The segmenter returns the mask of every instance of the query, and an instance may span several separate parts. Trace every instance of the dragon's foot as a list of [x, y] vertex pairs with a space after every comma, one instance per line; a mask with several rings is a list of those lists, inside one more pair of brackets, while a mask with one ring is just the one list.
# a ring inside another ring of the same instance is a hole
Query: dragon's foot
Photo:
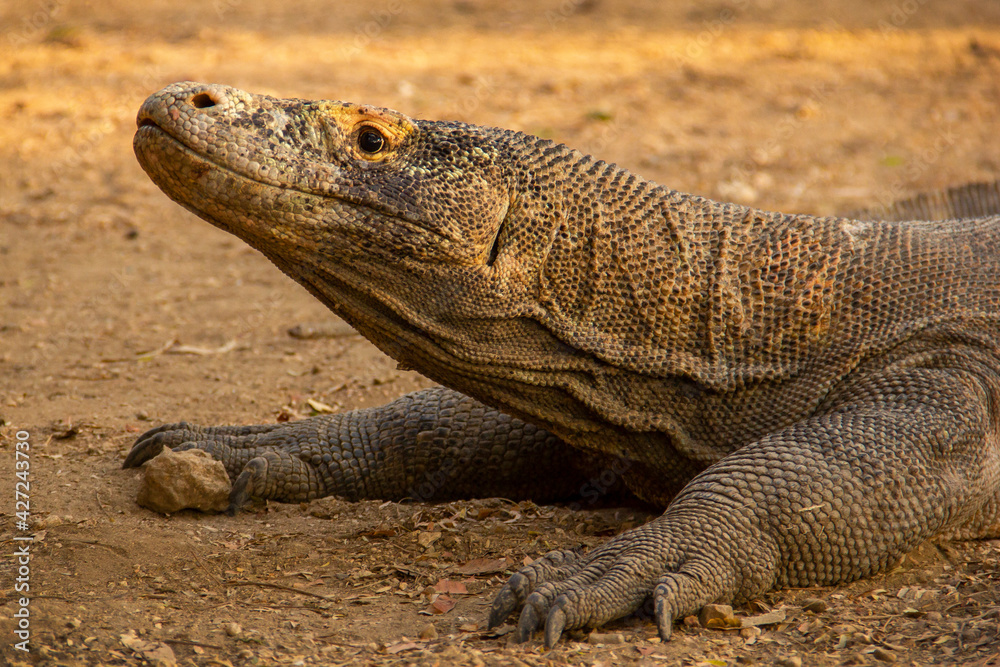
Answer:
[[304, 421], [287, 424], [244, 426], [199, 427], [183, 422], [161, 426], [146, 432], [138, 438], [123, 463], [124, 468], [138, 467], [159, 454], [165, 446], [177, 451], [201, 449], [223, 463], [233, 483], [229, 511], [235, 514], [252, 496], [290, 502], [307, 500], [326, 495], [329, 476], [323, 467], [333, 455], [328, 451], [321, 449], [316, 427]]
[[[234, 452], [257, 446], [262, 435], [282, 428], [282, 424], [249, 426], [200, 427], [184, 422], [163, 425], [147, 431], [138, 437], [123, 463], [122, 468], [139, 467], [147, 461], [155, 457], [166, 447], [179, 451], [191, 449], [203, 449], [225, 463], [229, 458], [235, 460]], [[240, 468], [229, 470], [231, 478], [239, 474]]]
[[624, 533], [584, 556], [568, 550], [551, 552], [513, 575], [496, 596], [491, 609], [489, 627], [498, 626], [520, 605], [521, 611], [518, 627], [519, 641], [527, 641], [536, 630], [544, 627], [546, 647], [557, 643], [563, 631], [586, 627], [595, 627], [635, 612], [651, 599], [661, 637], [665, 640], [670, 637], [674, 620], [696, 612], [704, 605], [715, 601], [746, 597], [736, 585], [738, 566], [723, 542], [732, 531], [702, 523], [687, 531], [666, 516]]

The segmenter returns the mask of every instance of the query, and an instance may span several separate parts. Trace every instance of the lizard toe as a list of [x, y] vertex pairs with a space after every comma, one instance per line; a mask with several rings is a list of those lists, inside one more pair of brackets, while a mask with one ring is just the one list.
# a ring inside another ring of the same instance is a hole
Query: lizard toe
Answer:
[[677, 572], [666, 573], [662, 576], [653, 591], [654, 608], [660, 637], [665, 641], [670, 639], [675, 620], [700, 611], [703, 606], [712, 602], [719, 596], [706, 582], [705, 576], [695, 568], [684, 567]]
[[525, 643], [544, 624], [545, 645], [550, 648], [556, 644], [564, 631], [589, 626], [597, 626], [628, 614], [646, 598], [645, 594], [639, 594], [636, 605], [630, 598], [625, 604], [616, 604], [621, 597], [614, 582], [603, 577], [595, 567], [586, 567], [575, 576], [562, 581], [545, 582], [529, 595], [525, 601], [518, 624], [518, 640]]
[[735, 563], [716, 549], [706, 548], [711, 543], [706, 535], [694, 536], [666, 516], [626, 532], [581, 558], [577, 557], [564, 567], [561, 556], [539, 559], [536, 568], [523, 568], [502, 591], [503, 600], [494, 621], [520, 599], [524, 602], [518, 625], [518, 639], [523, 642], [544, 625], [545, 646], [553, 647], [565, 630], [600, 626], [633, 613], [649, 601], [653, 601], [659, 631], [664, 640], [670, 637], [674, 619], [696, 612], [707, 603], [723, 599], [732, 599], [738, 591], [734, 583]]
[[529, 640], [533, 634], [542, 625], [542, 619], [547, 616], [548, 608], [548, 600], [536, 591], [528, 596], [522, 609], [518, 624], [518, 642], [523, 643]]
[[668, 596], [663, 593], [659, 585], [654, 594], [654, 607], [659, 637], [664, 641], [668, 641], [672, 634], [673, 624], [675, 619], [673, 606]]
[[145, 432], [134, 443], [122, 465], [123, 468], [129, 468], [138, 467], [159, 454], [165, 446], [172, 447], [191, 439], [194, 434], [192, 427], [186, 421], [173, 424], [163, 425]]
[[507, 618], [526, 598], [530, 591], [529, 578], [520, 572], [513, 575], [497, 594], [492, 604], [488, 622], [488, 629], [492, 629], [503, 623]]
[[327, 479], [317, 467], [283, 450], [265, 449], [252, 459], [248, 461], [236, 477], [230, 495], [230, 506], [228, 511], [231, 515], [253, 498], [271, 499], [285, 502], [303, 502], [328, 495]]
[[548, 553], [534, 562], [522, 568], [509, 579], [497, 594], [492, 604], [487, 627], [494, 628], [503, 623], [516, 608], [525, 603], [530, 594], [546, 581], [550, 579], [557, 580], [569, 576], [582, 566], [577, 552], [569, 550], [561, 550]]
[[545, 623], [545, 646], [550, 649], [558, 642], [566, 626], [566, 614], [560, 606], [556, 606], [550, 611]]
[[585, 573], [557, 586], [547, 585], [549, 589], [561, 591], [552, 599], [543, 595], [541, 590], [533, 593], [525, 607], [527, 610], [536, 594], [540, 597], [533, 606], [538, 610], [542, 609], [541, 599], [545, 599], [547, 616], [545, 627], [545, 645], [550, 648], [558, 642], [563, 631], [587, 627], [597, 627], [630, 614], [641, 607], [652, 591], [643, 584], [642, 579], [634, 577], [626, 579], [615, 575], [616, 566], [609, 571], [596, 577], [589, 576]]
[[156, 427], [145, 432], [137, 438], [123, 463], [123, 468], [138, 467], [160, 453], [164, 447], [169, 447], [175, 451], [194, 448], [203, 449], [214, 455], [212, 447], [224, 445], [236, 449], [255, 447], [264, 438], [281, 431], [286, 425], [281, 424], [205, 427], [193, 425], [187, 422], [177, 422]]
[[534, 585], [524, 573], [516, 582], [520, 595], [528, 585], [532, 587], [524, 602], [518, 625], [518, 637], [521, 642], [526, 641], [544, 624], [546, 646], [556, 643], [564, 630], [599, 625], [628, 614], [640, 605], [651, 592], [628, 579], [628, 574], [635, 572], [634, 564], [627, 563], [623, 566], [619, 562], [621, 543], [613, 541], [564, 567], [547, 572], [546, 581], [538, 581], [537, 570]]
[[137, 438], [136, 443], [137, 444], [158, 434], [176, 431], [188, 431], [196, 429], [192, 425], [185, 421], [166, 424], [155, 427], [144, 432]]

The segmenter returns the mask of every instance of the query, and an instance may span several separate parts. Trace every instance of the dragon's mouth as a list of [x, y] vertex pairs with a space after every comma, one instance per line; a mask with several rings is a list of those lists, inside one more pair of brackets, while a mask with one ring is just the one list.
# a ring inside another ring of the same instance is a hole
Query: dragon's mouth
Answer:
[[[267, 186], [285, 189], [294, 189], [285, 184], [267, 181], [257, 178], [253, 174], [238, 170], [206, 153], [197, 150], [151, 118], [147, 117], [139, 117], [137, 121], [137, 128], [133, 141], [136, 149], [142, 148], [147, 149], [156, 142], [170, 142], [175, 150], [179, 150], [187, 160], [214, 168], [245, 180]], [[143, 156], [139, 156], [141, 165]]]
[[345, 189], [335, 191], [321, 190], [305, 187], [300, 183], [272, 178], [261, 178], [258, 174], [237, 168], [219, 157], [199, 151], [149, 116], [142, 115], [137, 118], [137, 128], [133, 141], [141, 165], [144, 158], [138, 154], [139, 147], [147, 149], [156, 142], [166, 141], [170, 143], [183, 154], [185, 158], [205, 169], [217, 169], [243, 181], [254, 183], [262, 187], [270, 187], [297, 193], [322, 200], [337, 200], [356, 208], [369, 211], [373, 214], [395, 219], [400, 223], [412, 226], [439, 236], [442, 241], [452, 240], [442, 234], [419, 215], [405, 211], [397, 206]]

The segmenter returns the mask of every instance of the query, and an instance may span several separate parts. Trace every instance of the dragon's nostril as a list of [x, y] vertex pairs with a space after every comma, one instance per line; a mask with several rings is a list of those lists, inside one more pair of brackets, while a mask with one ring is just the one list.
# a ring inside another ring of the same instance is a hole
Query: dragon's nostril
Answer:
[[201, 109], [211, 107], [216, 105], [216, 101], [210, 94], [202, 92], [195, 95], [191, 98], [191, 104], [195, 107]]

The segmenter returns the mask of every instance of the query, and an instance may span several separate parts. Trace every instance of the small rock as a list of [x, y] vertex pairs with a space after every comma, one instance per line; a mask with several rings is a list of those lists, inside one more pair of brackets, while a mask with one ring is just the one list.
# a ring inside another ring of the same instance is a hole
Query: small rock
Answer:
[[802, 667], [802, 659], [797, 656], [792, 656], [788, 657], [780, 658], [775, 661], [775, 665], [779, 667]]
[[943, 620], [943, 616], [940, 612], [936, 611], [928, 611], [924, 617], [926, 621], [933, 622], [939, 622]]
[[159, 643], [156, 647], [143, 653], [142, 656], [154, 667], [176, 667], [177, 660], [171, 647], [167, 644]]
[[687, 627], [700, 627], [700, 623], [697, 616], [692, 615], [688, 615], [690, 616], [685, 617], [683, 621], [683, 625]]
[[885, 662], [897, 662], [897, 657], [895, 653], [881, 647], [877, 647], [873, 650], [872, 654], [876, 659]]
[[808, 599], [803, 606], [804, 610], [819, 614], [828, 610], [829, 606], [825, 601], [818, 599]]
[[74, 617], [69, 619], [66, 624], [68, 628], [74, 629], [78, 629], [82, 624], [79, 618]]
[[228, 622], [223, 625], [223, 628], [226, 634], [231, 637], [238, 637], [242, 634], [242, 630], [241, 626], [237, 623], [233, 622]]
[[248, 660], [253, 658], [254, 656], [253, 652], [249, 649], [243, 648], [245, 649], [240, 650], [237, 655], [239, 658]]
[[625, 640], [624, 635], [620, 633], [605, 633], [591, 632], [588, 638], [588, 642], [591, 644], [624, 644]]
[[438, 633], [434, 625], [430, 623], [428, 623], [420, 630], [419, 635], [420, 640], [432, 640], [438, 638]]
[[199, 450], [189, 450], [177, 453], [165, 447], [162, 452], [144, 466], [145, 473], [137, 497], [138, 504], [151, 510], [163, 513], [171, 513], [188, 508], [209, 512], [223, 511], [228, 507], [231, 484], [223, 464], [215, 460], [206, 452]]
[[[708, 604], [703, 607], [699, 613], [699, 620], [701, 625], [706, 628], [713, 627], [713, 628], [728, 627], [729, 623], [728, 619], [734, 619], [733, 608], [728, 605]], [[738, 627], [739, 623], [735, 625]]]

